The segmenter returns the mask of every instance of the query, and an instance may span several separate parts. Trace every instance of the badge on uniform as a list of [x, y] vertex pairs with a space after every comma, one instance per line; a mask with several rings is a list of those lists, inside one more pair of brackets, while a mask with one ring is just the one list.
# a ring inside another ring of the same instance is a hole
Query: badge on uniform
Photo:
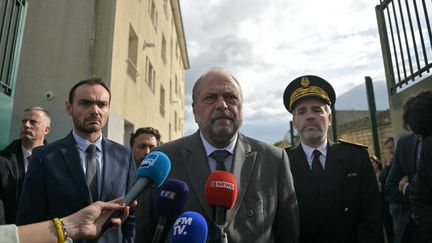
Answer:
[[353, 172], [355, 173], [351, 173], [347, 174], [348, 179], [349, 178], [352, 177], [356, 177], [357, 175], [357, 173]]

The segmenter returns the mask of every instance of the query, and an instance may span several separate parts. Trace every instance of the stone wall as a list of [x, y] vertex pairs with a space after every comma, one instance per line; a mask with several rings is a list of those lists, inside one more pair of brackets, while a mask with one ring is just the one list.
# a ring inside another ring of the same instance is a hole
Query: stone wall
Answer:
[[[368, 146], [368, 150], [370, 155], [374, 154], [371, 129], [370, 126], [370, 121], [369, 117], [365, 117], [353, 121], [342, 124], [337, 124], [337, 129], [338, 139], [342, 139], [361, 144]], [[389, 137], [393, 136], [393, 131], [390, 114], [389, 110], [377, 112], [377, 123], [379, 142], [381, 157], [382, 159], [385, 158], [384, 152], [384, 143]]]

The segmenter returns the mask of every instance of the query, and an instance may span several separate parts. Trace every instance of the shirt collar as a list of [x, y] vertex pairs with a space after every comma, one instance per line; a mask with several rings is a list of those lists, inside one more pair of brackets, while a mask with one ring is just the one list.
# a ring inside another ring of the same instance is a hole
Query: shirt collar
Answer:
[[29, 150], [27, 150], [21, 143], [21, 148], [23, 156], [24, 161], [26, 158], [27, 160], [27, 157], [31, 156], [32, 152]]
[[315, 149], [319, 150], [324, 157], [325, 159], [327, 152], [327, 139], [326, 141], [322, 143], [319, 147], [316, 148], [308, 146], [303, 143], [301, 143], [301, 145], [306, 155], [307, 159], [312, 160], [313, 158], [313, 152]]
[[200, 130], [200, 136], [204, 146], [206, 153], [207, 158], [213, 151], [218, 150], [226, 150], [230, 152], [232, 156], [234, 154], [234, 150], [236, 142], [237, 142], [238, 134], [236, 134], [232, 142], [223, 148], [216, 148], [213, 146], [206, 140], [201, 132]]
[[[82, 152], [86, 152], [87, 148], [87, 147], [92, 143], [88, 141], [81, 137], [73, 130], [72, 133], [75, 140], [77, 144], [78, 149], [82, 151]], [[102, 146], [101, 141], [102, 143], [102, 136], [103, 138], [102, 134], [93, 144], [95, 144], [98, 149], [98, 151], [102, 151]]]

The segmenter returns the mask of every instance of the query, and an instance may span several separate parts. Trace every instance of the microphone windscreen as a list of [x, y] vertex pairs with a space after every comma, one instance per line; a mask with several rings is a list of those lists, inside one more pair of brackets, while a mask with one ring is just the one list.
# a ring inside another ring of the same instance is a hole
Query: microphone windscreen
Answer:
[[157, 202], [155, 206], [156, 212], [159, 217], [163, 217], [170, 220], [175, 220], [182, 212], [189, 194], [189, 190], [187, 184], [181, 180], [173, 179], [167, 179], [162, 185], [159, 190], [159, 194], [157, 198]]
[[206, 182], [205, 189], [205, 197], [209, 206], [211, 207], [215, 206], [216, 207], [223, 207], [229, 209], [233, 207], [235, 203], [238, 191], [238, 190], [235, 178], [233, 174], [225, 171], [216, 170], [211, 173]]
[[173, 234], [171, 239], [171, 243], [205, 243], [207, 236], [208, 232], [208, 228], [207, 223], [204, 217], [200, 214], [196, 212], [192, 211], [186, 211], [178, 217], [173, 227]]
[[154, 185], [158, 187], [163, 183], [168, 175], [171, 168], [171, 164], [170, 160], [166, 154], [162, 152], [158, 151], [153, 151], [148, 154], [143, 160], [137, 172], [137, 178], [144, 177], [151, 179]]

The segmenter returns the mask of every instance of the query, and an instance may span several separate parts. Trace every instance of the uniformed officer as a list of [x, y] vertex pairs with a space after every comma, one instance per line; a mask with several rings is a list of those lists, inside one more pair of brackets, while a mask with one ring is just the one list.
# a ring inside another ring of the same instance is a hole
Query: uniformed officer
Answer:
[[293, 124], [299, 135], [301, 143], [297, 147], [287, 149], [291, 167], [300, 213], [300, 243], [330, 243], [383, 242], [383, 232], [381, 220], [381, 200], [375, 175], [370, 162], [368, 153], [364, 146], [341, 141], [335, 144], [327, 139], [327, 132], [332, 122], [331, 107], [335, 105], [336, 98], [334, 89], [328, 82], [318, 76], [306, 75], [294, 79], [287, 87], [284, 93], [283, 99], [285, 107], [293, 116]]

